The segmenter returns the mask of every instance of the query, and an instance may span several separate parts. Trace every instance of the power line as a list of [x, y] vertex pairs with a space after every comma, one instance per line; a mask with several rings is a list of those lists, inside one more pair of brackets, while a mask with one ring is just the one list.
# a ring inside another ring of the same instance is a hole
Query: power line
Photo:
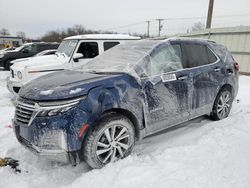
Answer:
[[[178, 17], [176, 18], [162, 18], [163, 21], [170, 21], [174, 20], [172, 21], [181, 20], [185, 20], [202, 19], [206, 19], [206, 17]], [[138, 22], [130, 24], [120, 26], [109, 28], [103, 29], [106, 30], [113, 30], [122, 28], [131, 27], [139, 25], [145, 24], [145, 21], [140, 21], [142, 22]], [[250, 16], [250, 14], [237, 14], [235, 15], [225, 15], [217, 16], [213, 16], [213, 18], [224, 18], [235, 17]], [[152, 22], [157, 21], [154, 19], [152, 19], [147, 21]]]

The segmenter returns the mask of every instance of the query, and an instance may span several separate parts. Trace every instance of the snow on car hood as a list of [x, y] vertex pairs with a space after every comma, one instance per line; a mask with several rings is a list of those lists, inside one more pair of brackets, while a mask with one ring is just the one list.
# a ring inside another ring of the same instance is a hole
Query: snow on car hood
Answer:
[[87, 73], [85, 72], [65, 70], [66, 71], [62, 71], [45, 75], [34, 80], [25, 85], [20, 89], [19, 96], [28, 99], [38, 101], [43, 101], [68, 99], [70, 98], [79, 97], [87, 94], [90, 89], [99, 86], [103, 85], [107, 80], [121, 75], [119, 74], [110, 75]]
[[62, 56], [52, 55], [48, 55], [46, 56], [40, 56], [29, 58], [26, 60], [17, 62], [16, 61], [12, 67], [12, 69], [23, 69], [24, 67], [30, 70], [36, 69], [38, 66], [40, 71], [40, 66], [41, 68], [43, 67], [45, 68], [49, 66], [60, 64], [68, 60], [69, 59]]

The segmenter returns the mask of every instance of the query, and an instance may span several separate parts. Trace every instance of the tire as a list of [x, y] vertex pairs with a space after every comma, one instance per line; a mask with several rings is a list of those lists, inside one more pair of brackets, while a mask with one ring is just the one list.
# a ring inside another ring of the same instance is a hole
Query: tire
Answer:
[[210, 118], [213, 120], [220, 120], [228, 117], [229, 114], [232, 106], [233, 98], [231, 91], [227, 88], [222, 88], [224, 89], [221, 89], [216, 98], [214, 103], [212, 113], [210, 114]]
[[83, 158], [88, 165], [93, 168], [101, 168], [107, 164], [123, 158], [129, 155], [134, 147], [135, 139], [135, 132], [134, 127], [131, 121], [127, 117], [118, 114], [112, 113], [113, 114], [108, 114], [102, 117], [98, 124], [90, 131], [84, 141], [83, 150]]
[[7, 60], [4, 65], [4, 70], [10, 70], [10, 68], [11, 64], [9, 63], [13, 60]]

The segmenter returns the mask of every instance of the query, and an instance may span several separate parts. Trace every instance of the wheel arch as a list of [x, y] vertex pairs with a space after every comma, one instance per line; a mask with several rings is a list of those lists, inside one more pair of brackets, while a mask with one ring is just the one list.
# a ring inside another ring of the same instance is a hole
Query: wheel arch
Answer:
[[132, 123], [134, 127], [135, 131], [136, 140], [139, 140], [140, 139], [142, 135], [141, 134], [140, 124], [138, 120], [134, 114], [130, 111], [126, 109], [118, 108], [112, 108], [114, 109], [110, 109], [102, 113], [102, 116], [104, 116], [112, 114], [116, 114], [123, 115], [129, 119]]
[[220, 94], [218, 93], [224, 89], [228, 89], [231, 93], [234, 99], [234, 89], [232, 85], [227, 83], [223, 85], [222, 86], [219, 90], [217, 95]]

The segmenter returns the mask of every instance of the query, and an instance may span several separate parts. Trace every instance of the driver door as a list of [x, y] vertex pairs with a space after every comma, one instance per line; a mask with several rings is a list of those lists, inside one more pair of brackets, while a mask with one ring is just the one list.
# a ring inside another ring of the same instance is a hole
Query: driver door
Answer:
[[[88, 62], [94, 58], [95, 57], [99, 55], [99, 44], [97, 42], [89, 41], [82, 41], [81, 43], [80, 41], [75, 51], [72, 60], [71, 58], [72, 67], [78, 67]], [[82, 54], [82, 57], [77, 59], [74, 59], [74, 55], [76, 54]]]
[[148, 73], [149, 77], [144, 80], [144, 92], [146, 96], [146, 115], [145, 115], [147, 124], [146, 128], [147, 134], [151, 134], [158, 131], [177, 124], [183, 122], [189, 118], [190, 108], [190, 89], [192, 86], [190, 80], [189, 73], [187, 69], [183, 69], [182, 64], [182, 59], [181, 48], [180, 44], [166, 44], [156, 49], [150, 56], [150, 60]]

